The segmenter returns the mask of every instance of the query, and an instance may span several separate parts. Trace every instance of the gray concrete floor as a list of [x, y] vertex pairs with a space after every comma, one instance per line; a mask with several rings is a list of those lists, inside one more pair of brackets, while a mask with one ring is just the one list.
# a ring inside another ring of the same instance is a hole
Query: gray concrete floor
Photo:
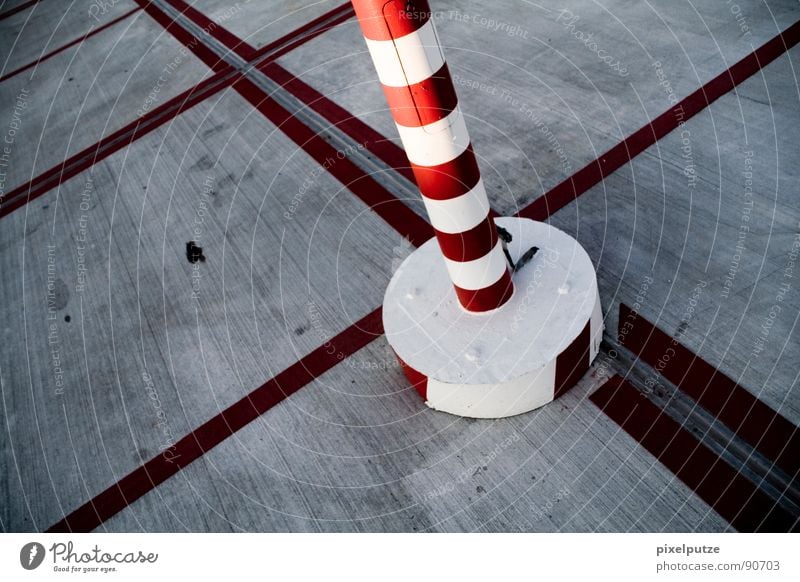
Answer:
[[[0, 60], [4, 74], [38, 60], [43, 56], [103, 26], [137, 7], [132, 0], [120, 0], [101, 4], [95, 0], [73, 0], [54, 10], [47, 2], [37, 4], [29, 10], [21, 11], [0, 22], [0, 32], [6, 40], [0, 47]], [[6, 8], [1, 7], [0, 12]]]
[[[0, 392], [0, 529], [10, 531], [44, 530], [198, 426], [380, 305], [394, 266], [410, 249], [405, 240], [230, 88], [191, 109], [0, 220]], [[466, 420], [430, 411], [408, 385], [381, 337], [274, 408], [97, 528], [107, 531], [727, 531], [730, 525], [587, 399], [610, 373], [627, 371], [604, 357], [566, 396], [539, 411], [502, 421]], [[632, 304], [645, 277], [654, 278], [640, 311], [668, 333], [676, 333], [698, 280], [708, 281], [682, 341], [797, 425], [800, 415], [796, 378], [800, 352], [795, 326], [800, 300], [793, 285], [767, 339], [769, 349], [752, 358], [753, 342], [770, 310], [800, 221], [796, 196], [798, 152], [792, 129], [800, 122], [794, 48], [687, 123], [697, 181], [688, 190], [680, 131], [671, 134], [549, 219], [578, 238], [596, 262], [611, 342], [620, 302]], [[667, 8], [617, 1], [567, 3], [576, 28], [589, 34], [627, 70], [622, 76], [574, 37], [559, 11], [516, 0], [486, 3], [434, 1], [438, 25], [495, 210], [507, 215], [517, 211], [671, 106], [651, 63], [658, 59], [678, 98], [682, 98], [799, 19], [795, 2], [741, 2], [748, 35], [724, 3], [707, 1]], [[6, 192], [132, 121], [159, 85], [154, 107], [209, 77], [209, 69], [142, 11], [0, 85], [0, 132], [6, 130], [21, 90], [30, 93], [10, 155]], [[395, 132], [356, 22], [352, 19], [289, 53], [279, 63], [390, 139]], [[45, 11], [47, 0], [0, 23], [0, 54], [6, 73], [89, 31], [85, 3]], [[190, 4], [257, 48], [337, 5], [291, 1], [239, 3], [203, 0]], [[729, 296], [721, 296], [741, 225], [745, 162], [755, 175], [751, 230]], [[203, 248], [205, 262], [188, 263], [184, 244], [193, 239]], [[510, 25], [492, 30], [481, 24], [483, 16]], [[134, 5], [120, 1], [106, 22]]]

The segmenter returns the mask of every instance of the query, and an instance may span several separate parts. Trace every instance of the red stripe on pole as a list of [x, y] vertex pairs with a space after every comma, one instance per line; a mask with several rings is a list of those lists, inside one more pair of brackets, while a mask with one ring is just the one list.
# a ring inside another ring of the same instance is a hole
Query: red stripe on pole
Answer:
[[421, 82], [403, 87], [392, 87], [383, 85], [383, 89], [394, 119], [399, 124], [406, 127], [417, 127], [431, 124], [444, 118], [455, 110], [458, 100], [446, 62], [433, 76]]
[[434, 200], [446, 200], [458, 197], [472, 190], [478, 183], [480, 179], [480, 172], [474, 152], [471, 144], [465, 151], [454, 160], [435, 166], [420, 166], [409, 162], [413, 170], [416, 182], [423, 195]]
[[590, 363], [591, 319], [577, 337], [564, 352], [557, 356], [555, 376], [554, 398], [556, 398], [576, 384], [589, 369]]
[[[328, 12], [279, 39], [255, 51], [252, 57], [256, 60], [268, 52], [275, 51], [270, 56], [270, 62], [290, 52], [299, 46], [317, 37], [354, 16], [351, 4], [348, 2]], [[315, 30], [311, 30], [330, 18], [331, 19], [325, 26], [321, 26]], [[278, 50], [274, 49], [279, 46]]]
[[[371, 40], [386, 41], [399, 38], [416, 31], [428, 21], [430, 16], [430, 9], [426, 0], [390, 0], [386, 2], [371, 0], [351, 0], [362, 30], [365, 37]], [[406, 6], [410, 9], [406, 12]]]
[[362, 145], [371, 153], [383, 161], [410, 181], [414, 182], [414, 175], [403, 149], [321, 93], [293, 75], [277, 63], [270, 63], [265, 66], [258, 66], [262, 72], [327, 120]]
[[[151, 490], [154, 489], [169, 476], [164, 478], [164, 479], [157, 481], [150, 480], [148, 485], [145, 490], [139, 493], [134, 498], [132, 493], [127, 496], [125, 492], [132, 481], [126, 481], [125, 486], [120, 482], [109, 488], [106, 492], [91, 500], [70, 515], [85, 519], [88, 515], [90, 519], [83, 523], [91, 523], [85, 531], [87, 531], [95, 527], [111, 517], [137, 498]], [[547, 212], [543, 217], [547, 217], [549, 214], [557, 210], [562, 206], [557, 206], [551, 203], [547, 204], [547, 196], [545, 196], [543, 207]], [[122, 498], [122, 505], [115, 509], [109, 506], [111, 504], [116, 503], [114, 491]], [[131, 474], [132, 475], [135, 473], [150, 479], [144, 465]], [[58, 524], [54, 525], [52, 529], [59, 527], [66, 528], [66, 520], [64, 520]], [[346, 112], [342, 110], [347, 118], [355, 121], [355, 119]], [[88, 149], [92, 151], [98, 148], [100, 144], [95, 145]], [[68, 164], [66, 162], [53, 169], [57, 170]], [[226, 433], [220, 440], [220, 442], [230, 435]], [[193, 88], [186, 92], [189, 93], [196, 91], [197, 88]], [[796, 43], [796, 40], [789, 45], [793, 47]], [[183, 463], [185, 464], [177, 469], [179, 470], [188, 463]], [[736, 84], [738, 84], [742, 79], [738, 79]], [[232, 434], [237, 431], [234, 430], [229, 433]], [[26, 185], [25, 188], [26, 189], [31, 185]], [[539, 213], [538, 209], [533, 212]], [[347, 331], [351, 330], [353, 326], [350, 327]], [[774, 38], [771, 42], [775, 42]], [[795, 25], [792, 28], [799, 26]], [[788, 37], [786, 42], [789, 42]], [[775, 37], [779, 39], [782, 37]], [[537, 200], [543, 200], [541, 198]], [[52, 185], [48, 187], [53, 187]], [[113, 492], [109, 495], [107, 494]], [[42, 178], [43, 176], [38, 177]]]
[[467, 290], [454, 285], [455, 291], [462, 306], [469, 311], [478, 312], [484, 312], [493, 310], [503, 305], [513, 295], [514, 287], [509, 272], [505, 271], [500, 279], [493, 284], [485, 288], [476, 290]]
[[785, 532], [796, 531], [797, 521], [748, 480], [701, 443], [679, 424], [670, 418], [630, 384], [616, 375], [590, 396], [590, 400], [708, 504], [737, 530], [747, 532]]
[[443, 255], [448, 259], [455, 261], [462, 262], [475, 260], [485, 256], [496, 246], [498, 239], [496, 228], [492, 219], [488, 217], [471, 230], [458, 233], [446, 233], [434, 230]]
[[800, 473], [800, 432], [794, 424], [767, 405], [720, 371], [625, 305], [620, 303], [619, 322], [619, 343], [629, 349], [708, 411], [740, 437], [793, 477]]

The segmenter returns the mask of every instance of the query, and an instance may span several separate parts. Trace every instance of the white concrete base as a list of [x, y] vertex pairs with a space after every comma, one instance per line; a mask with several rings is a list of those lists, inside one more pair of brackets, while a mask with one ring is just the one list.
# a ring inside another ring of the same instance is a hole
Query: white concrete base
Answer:
[[399, 358], [409, 379], [431, 408], [462, 416], [478, 418], [499, 418], [523, 413], [544, 405], [569, 388], [581, 377], [597, 354], [602, 337], [603, 323], [595, 272], [588, 254], [572, 237], [547, 224], [521, 218], [499, 218], [496, 222], [512, 234], [513, 240], [508, 246], [514, 262], [533, 245], [540, 249], [533, 259], [513, 276], [515, 293], [500, 309], [484, 314], [468, 313], [460, 306], [447, 273], [445, 263], [435, 239], [428, 241], [407, 258], [393, 276], [384, 297], [383, 322], [387, 339]]

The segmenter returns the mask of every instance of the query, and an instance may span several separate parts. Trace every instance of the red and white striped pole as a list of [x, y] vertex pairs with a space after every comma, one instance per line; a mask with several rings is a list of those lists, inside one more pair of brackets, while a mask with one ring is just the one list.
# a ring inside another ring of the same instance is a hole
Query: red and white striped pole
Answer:
[[436, 32], [427, 0], [351, 0], [363, 33], [423, 199], [460, 304], [469, 312], [485, 312], [499, 308], [512, 296], [514, 291], [509, 269], [496, 228], [490, 216], [488, 200], [455, 91]]
[[[427, 241], [413, 252], [394, 273], [384, 296], [382, 316], [386, 339], [398, 357], [406, 377], [431, 408], [467, 417], [498, 418], [526, 412], [550, 402], [581, 379], [598, 352], [604, 324], [594, 268], [589, 255], [571, 236], [547, 224], [517, 217], [497, 218], [505, 240], [499, 238], [457, 97], [426, 0], [351, 0], [438, 240]], [[463, 310], [487, 316], [464, 316]], [[508, 264], [514, 264], [513, 284]]]

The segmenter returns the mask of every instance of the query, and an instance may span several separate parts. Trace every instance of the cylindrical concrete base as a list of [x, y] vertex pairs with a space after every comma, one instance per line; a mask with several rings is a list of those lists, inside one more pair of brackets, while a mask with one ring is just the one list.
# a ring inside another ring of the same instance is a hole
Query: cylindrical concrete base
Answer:
[[531, 261], [513, 274], [515, 294], [499, 309], [481, 315], [465, 312], [456, 298], [444, 261], [435, 240], [428, 241], [406, 259], [394, 275], [386, 291], [383, 308], [384, 329], [388, 340], [402, 364], [406, 375], [431, 408], [466, 417], [495, 418], [516, 415], [542, 406], [573, 386], [583, 375], [597, 354], [602, 337], [603, 323], [595, 272], [588, 254], [573, 238], [556, 228], [540, 222], [517, 218], [501, 218], [496, 221], [514, 237], [507, 247], [514, 262], [533, 245], [540, 249]]

